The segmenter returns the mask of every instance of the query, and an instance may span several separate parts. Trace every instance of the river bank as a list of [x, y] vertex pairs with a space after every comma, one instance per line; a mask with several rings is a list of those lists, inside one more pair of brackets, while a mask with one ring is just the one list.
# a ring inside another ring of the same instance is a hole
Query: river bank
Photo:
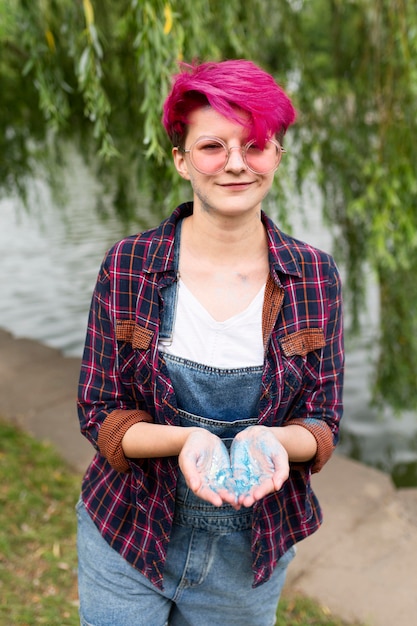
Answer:
[[[287, 590], [310, 596], [346, 620], [358, 620], [371, 626], [411, 626], [417, 613], [417, 595], [415, 590], [417, 542], [417, 489], [396, 490], [388, 475], [351, 460], [336, 453], [320, 474], [313, 477], [313, 486], [324, 509], [325, 521], [322, 528], [313, 536], [299, 544], [297, 557], [290, 567], [287, 583]], [[17, 339], [9, 333], [0, 329], [0, 415], [21, 427], [37, 438], [51, 441], [65, 460], [81, 475], [93, 455], [91, 447], [79, 432], [75, 406], [75, 398], [80, 362], [79, 358], [65, 357], [57, 350], [28, 339]]]

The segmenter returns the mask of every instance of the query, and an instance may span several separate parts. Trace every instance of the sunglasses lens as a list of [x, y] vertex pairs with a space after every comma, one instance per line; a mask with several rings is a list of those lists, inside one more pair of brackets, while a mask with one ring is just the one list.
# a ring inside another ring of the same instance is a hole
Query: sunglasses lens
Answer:
[[211, 174], [221, 171], [227, 163], [228, 153], [226, 146], [221, 142], [215, 139], [200, 139], [192, 146], [190, 155], [193, 164], [196, 169], [203, 173]]
[[[219, 172], [226, 166], [229, 156], [230, 151], [224, 143], [220, 139], [214, 138], [201, 138], [192, 145], [189, 151], [192, 164], [199, 172], [206, 174], [214, 174]], [[274, 141], [269, 140], [262, 149], [253, 141], [248, 144], [244, 147], [240, 148], [242, 156], [248, 168], [255, 173], [263, 174], [271, 172], [277, 168], [281, 160], [282, 152], [280, 145]]]
[[273, 171], [279, 164], [281, 157], [281, 149], [279, 145], [272, 141], [267, 141], [263, 149], [260, 149], [255, 142], [251, 142], [246, 148], [246, 161], [248, 168], [257, 173], [267, 173]]

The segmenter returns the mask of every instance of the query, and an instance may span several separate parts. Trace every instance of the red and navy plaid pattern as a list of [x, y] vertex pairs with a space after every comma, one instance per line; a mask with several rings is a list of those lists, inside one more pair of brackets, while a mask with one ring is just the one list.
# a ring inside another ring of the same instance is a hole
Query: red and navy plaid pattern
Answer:
[[[100, 432], [117, 432], [118, 425], [145, 411], [155, 423], [179, 425], [174, 391], [162, 358], [158, 351], [158, 334], [164, 286], [177, 279], [173, 263], [176, 222], [192, 212], [192, 203], [187, 203], [177, 208], [159, 227], [121, 241], [107, 253], [101, 267], [92, 300], [80, 378], [78, 404], [81, 430], [98, 451], [83, 479], [82, 496], [88, 512], [108, 543], [157, 586], [162, 587], [164, 562], [173, 518], [178, 467], [177, 458], [159, 458], [139, 461], [126, 459], [128, 471], [119, 471], [111, 465], [98, 444]], [[254, 506], [252, 540], [254, 586], [269, 578], [278, 560], [290, 546], [313, 533], [323, 521], [320, 507], [310, 485], [310, 474], [318, 470], [330, 456], [338, 439], [339, 422], [342, 414], [343, 354], [343, 334], [341, 288], [339, 273], [331, 256], [282, 233], [266, 215], [261, 214], [268, 236], [270, 271], [264, 306], [264, 336], [266, 348], [258, 422], [268, 426], [302, 425], [313, 433], [318, 443], [318, 457], [310, 463], [292, 466], [289, 478], [280, 491], [268, 496]]]

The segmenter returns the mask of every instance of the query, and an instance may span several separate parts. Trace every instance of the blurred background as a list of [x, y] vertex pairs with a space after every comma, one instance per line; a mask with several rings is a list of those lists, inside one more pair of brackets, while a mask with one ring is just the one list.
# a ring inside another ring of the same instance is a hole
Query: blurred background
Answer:
[[0, 326], [18, 337], [30, 337], [77, 358], [81, 356], [91, 295], [101, 258], [108, 247], [123, 236], [155, 225], [191, 194], [176, 177], [170, 162], [170, 149], [159, 119], [171, 76], [181, 61], [249, 58], [270, 71], [291, 96], [299, 114], [285, 141], [287, 152], [278, 172], [276, 184], [265, 209], [282, 229], [335, 255], [344, 279], [347, 354], [346, 363], [345, 410], [339, 452], [390, 473], [398, 486], [417, 486], [417, 154], [417, 15], [410, 3], [398, 0], [231, 0], [123, 1], [0, 1]]

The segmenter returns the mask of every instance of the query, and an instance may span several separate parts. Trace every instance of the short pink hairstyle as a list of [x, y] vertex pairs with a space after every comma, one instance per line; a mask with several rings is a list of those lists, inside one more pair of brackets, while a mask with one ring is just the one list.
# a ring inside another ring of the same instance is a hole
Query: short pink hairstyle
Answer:
[[243, 111], [248, 115], [249, 140], [255, 139], [262, 146], [267, 138], [277, 136], [281, 141], [290, 124], [295, 121], [296, 113], [289, 97], [270, 75], [251, 61], [242, 59], [217, 62], [207, 62], [199, 64], [181, 64], [179, 73], [174, 76], [171, 90], [164, 104], [162, 121], [173, 146], [182, 146], [186, 135], [189, 116], [195, 109], [209, 105], [226, 118], [244, 124], [236, 109]]

